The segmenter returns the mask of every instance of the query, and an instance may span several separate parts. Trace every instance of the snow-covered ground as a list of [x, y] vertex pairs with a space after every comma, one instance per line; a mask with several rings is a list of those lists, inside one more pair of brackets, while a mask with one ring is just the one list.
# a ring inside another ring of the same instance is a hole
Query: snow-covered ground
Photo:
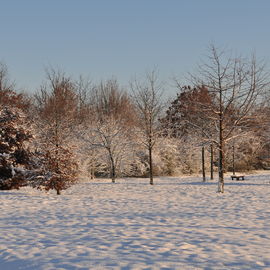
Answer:
[[270, 210], [269, 206], [270, 190], [270, 175], [249, 175], [246, 181], [226, 181], [225, 194], [218, 194], [216, 182], [201, 183], [201, 178], [155, 178], [155, 186], [150, 186], [147, 179], [119, 179], [115, 185], [107, 179], [97, 179], [87, 183], [78, 184], [63, 192], [61, 196], [27, 188], [16, 191], [0, 191], [0, 269], [116, 269], [253, 269], [270, 269]]

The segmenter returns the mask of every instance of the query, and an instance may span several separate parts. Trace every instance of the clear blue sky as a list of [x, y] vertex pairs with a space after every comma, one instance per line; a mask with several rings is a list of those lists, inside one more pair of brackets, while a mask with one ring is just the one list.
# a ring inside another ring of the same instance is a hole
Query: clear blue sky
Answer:
[[45, 77], [44, 67], [51, 66], [64, 70], [68, 74], [75, 76], [84, 75], [97, 81], [115, 76], [121, 84], [127, 85], [130, 78], [136, 74], [141, 76], [146, 70], [157, 66], [162, 80], [168, 81], [173, 75], [182, 76], [193, 69], [207, 51], [207, 46], [211, 43], [233, 49], [245, 54], [255, 50], [258, 56], [269, 61], [270, 49], [270, 1], [265, 0], [140, 0], [0, 0], [0, 59], [8, 65], [12, 78], [16, 80], [18, 87], [31, 91], [36, 90]]

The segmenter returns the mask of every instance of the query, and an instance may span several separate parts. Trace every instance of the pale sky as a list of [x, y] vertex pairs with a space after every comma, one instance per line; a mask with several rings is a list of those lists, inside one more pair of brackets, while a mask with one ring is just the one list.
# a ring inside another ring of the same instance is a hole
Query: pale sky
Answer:
[[[169, 81], [174, 76], [183, 77], [187, 72], [192, 71], [207, 52], [207, 48], [210, 43], [235, 50], [244, 55], [256, 51], [257, 57], [266, 59], [268, 63], [270, 52], [270, 1], [265, 0], [130, 0], [0, 0], [0, 23], [1, 27], [0, 42], [0, 60], [6, 63], [10, 71], [11, 78], [16, 80], [18, 87], [34, 92], [45, 78], [44, 68], [50, 66], [64, 70], [67, 74], [77, 77], [81, 75], [87, 76], [97, 82], [102, 79], [108, 79], [113, 76], [117, 78], [120, 84], [126, 86], [133, 75], [142, 76], [147, 69], [158, 68], [161, 80]], [[168, 85], [168, 93], [174, 94], [174, 89]]]

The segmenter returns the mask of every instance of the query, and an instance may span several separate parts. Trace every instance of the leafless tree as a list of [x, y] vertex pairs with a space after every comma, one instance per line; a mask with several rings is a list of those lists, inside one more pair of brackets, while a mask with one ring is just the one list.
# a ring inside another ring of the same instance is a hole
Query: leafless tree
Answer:
[[89, 116], [92, 112], [91, 107], [91, 101], [93, 92], [95, 87], [94, 86], [92, 82], [89, 78], [85, 78], [82, 76], [80, 76], [79, 79], [73, 82], [73, 87], [77, 97], [77, 108], [76, 119], [78, 124], [82, 123], [86, 118], [87, 120]]
[[91, 171], [96, 168], [105, 170], [104, 165], [105, 164], [110, 173], [111, 180], [114, 184], [117, 176], [123, 171], [127, 170], [127, 167], [131, 167], [132, 162], [131, 160], [133, 147], [132, 134], [131, 129], [126, 126], [120, 119], [116, 119], [112, 116], [104, 116], [101, 118], [97, 117], [94, 121], [91, 119], [79, 128], [77, 137], [86, 154], [95, 155], [95, 156], [86, 156]]
[[224, 174], [225, 146], [227, 142], [231, 140], [236, 136], [240, 136], [247, 131], [248, 123], [251, 119], [252, 111], [258, 100], [258, 96], [265, 88], [269, 86], [268, 75], [263, 64], [258, 62], [254, 55], [248, 59], [241, 57], [236, 57], [228, 56], [226, 52], [218, 49], [211, 44], [209, 55], [206, 62], [204, 62], [199, 66], [197, 74], [191, 74], [192, 82], [197, 86], [202, 85], [215, 95], [215, 105], [211, 107], [210, 118], [216, 128], [217, 134], [217, 138], [212, 141], [218, 146], [219, 160], [219, 173], [218, 192], [224, 193]]
[[98, 119], [107, 118], [108, 116], [121, 121], [123, 123], [128, 126], [133, 126], [136, 121], [136, 114], [135, 110], [134, 105], [132, 101], [126, 91], [120, 87], [116, 79], [111, 79], [104, 82], [102, 81], [97, 85], [93, 88], [91, 100], [92, 108]]
[[0, 92], [7, 91], [13, 91], [15, 87], [15, 83], [10, 80], [9, 75], [8, 69], [5, 63], [0, 62]]
[[[126, 163], [124, 167], [124, 157], [128, 161], [129, 152], [132, 152], [132, 135], [130, 131], [133, 127], [136, 117], [135, 110], [130, 98], [124, 90], [120, 88], [120, 87], [116, 79], [111, 79], [93, 86], [90, 97], [90, 109], [86, 121], [78, 128], [78, 135], [89, 155], [96, 153], [98, 153], [98, 159], [91, 157], [87, 157], [87, 160], [95, 167], [100, 165], [102, 166], [98, 168], [104, 170], [103, 165], [106, 164], [109, 169], [112, 182], [115, 182], [116, 177], [122, 169], [128, 167]], [[100, 160], [101, 156], [103, 152], [103, 160]]]
[[149, 172], [150, 184], [153, 185], [153, 159], [152, 152], [155, 145], [156, 140], [160, 133], [159, 118], [163, 108], [162, 97], [163, 90], [162, 85], [158, 80], [157, 72], [158, 71], [154, 70], [147, 73], [145, 81], [141, 82], [135, 79], [130, 85], [132, 90], [134, 103], [136, 107], [139, 119], [139, 126], [141, 133], [142, 141], [143, 145], [147, 148], [149, 157], [148, 164], [149, 162]]
[[30, 100], [27, 94], [25, 93], [18, 93], [15, 89], [15, 82], [10, 79], [8, 70], [7, 66], [3, 63], [0, 62], [0, 105], [7, 106], [16, 107], [21, 109], [25, 112], [27, 112], [30, 106]]

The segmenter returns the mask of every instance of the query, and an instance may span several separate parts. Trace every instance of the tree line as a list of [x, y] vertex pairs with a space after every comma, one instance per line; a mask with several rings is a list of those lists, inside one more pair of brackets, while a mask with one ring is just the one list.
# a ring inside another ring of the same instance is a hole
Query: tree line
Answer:
[[209, 171], [211, 180], [216, 172], [218, 176], [218, 192], [224, 193], [224, 173], [229, 170], [234, 171], [268, 168], [270, 164], [270, 146], [268, 138], [269, 120], [269, 75], [265, 65], [257, 60], [255, 56], [247, 58], [232, 56], [214, 46], [210, 46], [208, 57], [198, 66], [198, 70], [189, 75], [189, 84], [183, 84], [175, 78], [176, 96], [165, 103], [163, 96], [166, 86], [159, 81], [157, 70], [147, 72], [144, 78], [131, 80], [128, 90], [121, 87], [115, 78], [95, 84], [82, 77], [75, 79], [58, 70], [52, 69], [46, 70], [46, 80], [34, 94], [19, 93], [9, 77], [7, 66], [2, 63], [0, 69], [0, 189], [12, 189], [27, 185], [46, 190], [54, 189], [58, 194], [83, 177], [109, 176], [114, 183], [119, 176], [148, 177], [152, 186], [156, 175], [172, 175], [201, 173], [204, 182]]

